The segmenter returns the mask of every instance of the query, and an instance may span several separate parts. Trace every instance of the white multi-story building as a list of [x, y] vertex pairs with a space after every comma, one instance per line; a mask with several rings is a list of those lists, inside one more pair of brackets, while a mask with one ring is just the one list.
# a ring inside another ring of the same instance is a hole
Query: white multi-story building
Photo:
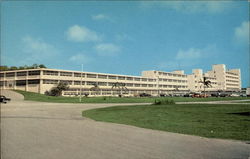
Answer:
[[194, 69], [192, 74], [188, 75], [188, 88], [192, 91], [202, 91], [204, 87], [204, 85], [199, 81], [202, 81], [204, 76], [205, 77], [211, 81], [211, 87], [206, 88], [207, 91], [237, 91], [237, 92], [241, 90], [241, 76], [240, 69], [235, 69], [227, 70], [225, 65], [223, 64], [217, 64], [212, 66], [212, 70], [208, 71], [205, 73], [200, 69]]
[[[143, 93], [147, 93], [152, 95], [167, 94], [185, 93], [191, 91], [198, 91], [202, 90], [202, 84], [198, 82], [206, 75], [212, 83], [212, 88], [208, 88], [207, 90], [215, 91], [219, 90], [230, 91], [237, 91], [241, 89], [240, 69], [226, 70], [224, 65], [213, 65], [213, 70], [203, 74], [202, 70], [198, 69], [194, 70], [192, 75], [185, 75], [183, 70], [170, 72], [158, 71], [143, 71], [141, 76], [136, 76], [113, 74], [86, 72], [51, 69], [44, 68], [6, 71], [2, 71], [0, 74], [0, 89], [14, 89], [35, 92], [43, 94], [47, 91], [54, 87], [56, 87], [59, 82], [63, 82], [68, 84], [70, 88], [63, 94], [72, 96], [86, 93], [92, 95], [92, 94], [99, 95], [115, 95], [121, 93], [116, 86], [114, 87], [117, 83], [125, 87], [123, 94], [132, 95]], [[92, 91], [93, 85], [98, 85], [99, 89], [97, 93]]]

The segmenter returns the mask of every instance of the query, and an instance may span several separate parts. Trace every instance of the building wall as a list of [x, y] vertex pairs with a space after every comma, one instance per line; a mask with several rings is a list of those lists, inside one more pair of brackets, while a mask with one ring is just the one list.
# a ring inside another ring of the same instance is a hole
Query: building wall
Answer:
[[145, 92], [153, 95], [179, 93], [183, 93], [191, 91], [203, 91], [203, 85], [199, 81], [206, 75], [212, 83], [213, 88], [205, 88], [209, 91], [226, 90], [241, 90], [240, 69], [227, 70], [224, 64], [219, 65], [213, 65], [212, 70], [205, 73], [205, 75], [201, 69], [194, 69], [191, 75], [184, 74], [184, 71], [180, 70], [171, 72], [157, 71], [143, 71], [141, 76], [136, 76], [112, 74], [72, 71], [52, 69], [43, 69], [45, 68], [27, 70], [5, 71], [0, 73], [0, 87], [3, 89], [16, 89], [40, 93], [44, 94], [47, 91], [54, 87], [56, 87], [59, 82], [65, 82], [69, 84], [70, 88], [69, 90], [65, 92], [65, 95], [78, 95], [81, 89], [83, 93], [96, 94], [89, 90], [93, 87], [93, 84], [97, 84], [100, 88], [100, 95], [107, 95], [118, 94], [117, 88], [111, 89], [113, 85], [117, 82], [125, 84], [128, 90], [124, 92], [130, 95], [132, 95]]

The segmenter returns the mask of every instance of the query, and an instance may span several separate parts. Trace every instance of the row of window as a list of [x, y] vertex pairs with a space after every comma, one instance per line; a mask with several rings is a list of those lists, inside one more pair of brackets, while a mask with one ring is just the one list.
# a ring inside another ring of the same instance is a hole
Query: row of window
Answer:
[[167, 76], [180, 77], [187, 77], [187, 75], [183, 75], [170, 73], [163, 72], [159, 72], [159, 75]]
[[[82, 85], [93, 85], [97, 84], [99, 86], [115, 86], [113, 85], [117, 83], [109, 82], [100, 82], [86, 81], [82, 81]], [[128, 87], [157, 87], [157, 85], [155, 84], [141, 84], [125, 83], [125, 86]], [[187, 88], [187, 86], [173, 85], [159, 85], [159, 87], [164, 88]], [[81, 81], [74, 81], [60, 80], [60, 82], [63, 82], [68, 84], [69, 85], [81, 85]], [[43, 84], [58, 84], [59, 80], [43, 80]]]
[[160, 88], [187, 88], [187, 86], [181, 85], [159, 85]]
[[[40, 84], [40, 80], [36, 79], [32, 80], [16, 80], [15, 82], [17, 87], [18, 86], [23, 86], [29, 84]], [[3, 86], [5, 82], [5, 86], [7, 83], [7, 81], [3, 82], [5, 81], [0, 81], [0, 86]]]
[[230, 86], [237, 86], [238, 87], [240, 85], [236, 84], [228, 84], [228, 83], [225, 85]]
[[[39, 70], [37, 71], [29, 71], [15, 72], [9, 72], [5, 74], [5, 77], [15, 77], [15, 73], [16, 75], [17, 76], [25, 76], [30, 75], [28, 76], [40, 75], [40, 71]], [[0, 73], [0, 77], [4, 77], [4, 73]]]
[[226, 78], [236, 79], [240, 79], [238, 77], [228, 76], [226, 76]]
[[166, 79], [160, 78], [159, 81], [170, 82], [174, 82], [183, 83], [187, 83], [187, 80], [182, 80], [170, 79]]
[[226, 72], [226, 74], [228, 74], [238, 76], [238, 74], [230, 72]]
[[[121, 76], [105, 75], [92, 74], [86, 73], [88, 74], [82, 73], [82, 77], [91, 78], [108, 79], [116, 79], [120, 80], [141, 81], [145, 81], [154, 82], [157, 80], [155, 79], [142, 78], [130, 77]], [[62, 72], [52, 71], [44, 71], [43, 74], [44, 75], [58, 76], [60, 72], [60, 76], [68, 76], [72, 77], [74, 74], [74, 77], [81, 77], [81, 73]]]
[[236, 83], [234, 82], [238, 83], [240, 81], [234, 80], [225, 80], [228, 82], [233, 82]]

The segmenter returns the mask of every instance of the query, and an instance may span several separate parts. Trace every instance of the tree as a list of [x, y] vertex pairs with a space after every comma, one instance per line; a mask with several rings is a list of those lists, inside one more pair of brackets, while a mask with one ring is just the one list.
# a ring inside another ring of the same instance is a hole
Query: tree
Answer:
[[52, 88], [48, 93], [47, 90], [45, 94], [47, 95], [54, 96], [61, 96], [63, 91], [70, 89], [69, 88], [68, 84], [64, 82], [59, 82], [57, 86]]
[[17, 70], [18, 68], [16, 66], [12, 66], [8, 69], [13, 70]]
[[9, 70], [8, 66], [0, 66], [0, 71], [5, 71]]
[[39, 67], [40, 68], [47, 68], [44, 64], [40, 64]]
[[203, 79], [200, 80], [199, 83], [202, 83], [204, 90], [204, 95], [206, 96], [205, 88], [207, 88], [212, 87], [210, 79], [209, 81], [207, 76], [206, 78], [204, 75]]
[[94, 82], [93, 87], [90, 88], [90, 91], [93, 91], [95, 95], [99, 93], [100, 89], [97, 83], [95, 83]]
[[114, 82], [111, 88], [112, 92], [114, 89], [118, 89], [117, 90], [120, 98], [122, 95], [124, 91], [126, 93], [128, 90], [125, 83], [121, 83], [117, 82], [115, 84]]
[[37, 64], [33, 64], [31, 67], [35, 69], [39, 67], [39, 65]]

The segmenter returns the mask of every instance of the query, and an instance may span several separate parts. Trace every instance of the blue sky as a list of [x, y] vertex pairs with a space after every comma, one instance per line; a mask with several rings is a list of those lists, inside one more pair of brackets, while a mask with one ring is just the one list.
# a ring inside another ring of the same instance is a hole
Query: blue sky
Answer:
[[183, 69], [186, 73], [191, 73], [192, 69], [199, 68], [206, 70], [210, 70], [212, 64], [226, 64], [229, 69], [234, 68], [240, 68], [242, 73], [242, 84], [245, 88], [249, 82], [249, 7], [249, 2], [245, 1], [236, 2], [228, 1], [207, 1], [199, 2], [191, 1], [187, 2], [179, 1], [140, 1], [130, 2], [122, 1], [118, 2], [112, 1], [103, 2], [77, 1], [72, 2], [68, 1], [25, 1], [21, 2], [13, 1], [5, 1], [1, 3], [1, 64], [10, 66], [31, 65], [35, 63], [44, 64], [50, 68], [74, 70], [81, 70], [81, 64], [84, 64], [84, 71], [137, 75], [144, 70], [154, 70], [171, 71], [179, 69]]

